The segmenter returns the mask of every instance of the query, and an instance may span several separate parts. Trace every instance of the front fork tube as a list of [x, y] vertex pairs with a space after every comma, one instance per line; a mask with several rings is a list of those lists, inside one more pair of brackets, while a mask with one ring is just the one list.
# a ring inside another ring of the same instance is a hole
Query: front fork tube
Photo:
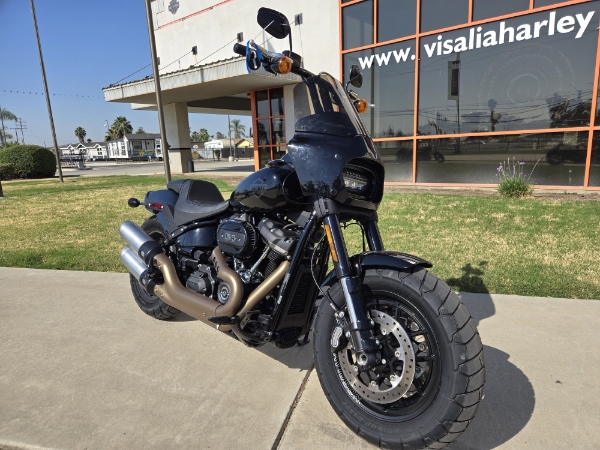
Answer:
[[[381, 357], [378, 344], [373, 333], [374, 323], [368, 317], [362, 292], [362, 283], [360, 278], [354, 276], [346, 248], [338, 217], [334, 215], [325, 216], [323, 221], [331, 251], [331, 255], [336, 273], [337, 278], [342, 286], [348, 310], [350, 339], [356, 354], [357, 360], [364, 370], [370, 369], [378, 363]], [[381, 246], [381, 238], [378, 242]]]
[[380, 235], [378, 226], [376, 220], [372, 220], [367, 222], [363, 223], [363, 227], [366, 231], [366, 235], [369, 248], [372, 251], [383, 251], [384, 249], [383, 243]]

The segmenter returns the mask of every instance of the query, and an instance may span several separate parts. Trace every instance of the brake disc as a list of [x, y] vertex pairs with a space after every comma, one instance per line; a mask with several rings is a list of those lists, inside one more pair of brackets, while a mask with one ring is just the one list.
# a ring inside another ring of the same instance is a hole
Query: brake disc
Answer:
[[[386, 345], [392, 352], [391, 360], [386, 362], [383, 368], [376, 367], [373, 371], [377, 376], [377, 380], [371, 380], [367, 385], [360, 376], [359, 367], [353, 354], [352, 348], [350, 343], [337, 354], [343, 374], [349, 384], [358, 395], [369, 401], [384, 404], [396, 402], [407, 392], [412, 385], [416, 367], [414, 351], [409, 337], [403, 327], [394, 318], [387, 314], [376, 310], [371, 310], [370, 314], [375, 323], [379, 324], [381, 334], [385, 336]], [[400, 361], [402, 368], [400, 371], [395, 368]]]

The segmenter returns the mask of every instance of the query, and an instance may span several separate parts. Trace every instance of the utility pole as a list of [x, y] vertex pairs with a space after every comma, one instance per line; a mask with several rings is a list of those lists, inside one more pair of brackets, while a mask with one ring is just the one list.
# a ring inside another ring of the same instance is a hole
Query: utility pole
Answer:
[[228, 113], [228, 122], [229, 136], [230, 154], [230, 155], [233, 159], [233, 161], [235, 161], [235, 157], [233, 147], [232, 149], [231, 131], [231, 127], [230, 116]]
[[166, 183], [171, 182], [171, 175], [169, 157], [169, 148], [167, 140], [161, 91], [159, 70], [158, 69], [158, 60], [156, 52], [156, 47], [154, 31], [154, 26], [152, 18], [151, 0], [145, 0], [148, 31], [149, 35], [151, 55], [155, 86], [156, 98], [161, 138], [161, 147], [162, 149], [165, 172]]
[[36, 36], [39, 54], [40, 64], [43, 80], [48, 111], [52, 134], [53, 140], [54, 150], [57, 162], [57, 165], [60, 183], [64, 183], [63, 177], [58, 146], [57, 141], [53, 117], [49, 92], [47, 83], [44, 63], [36, 16], [35, 11], [34, 0], [30, 0], [33, 20]]
[[15, 130], [16, 140], [18, 144], [18, 130], [20, 130], [22, 135], [22, 144], [24, 145], [25, 143], [24, 138], [24, 134], [23, 130], [28, 128], [27, 127], [26, 125], [23, 125], [23, 122], [21, 118], [18, 118], [19, 124], [13, 128]]
[[[0, 104], [0, 119], [2, 128], [2, 132], [1, 139], [0, 139], [2, 147], [5, 147], [5, 132], [4, 121], [4, 117], [2, 113], [2, 108]], [[1, 196], [1, 187], [0, 189], [0, 198]]]

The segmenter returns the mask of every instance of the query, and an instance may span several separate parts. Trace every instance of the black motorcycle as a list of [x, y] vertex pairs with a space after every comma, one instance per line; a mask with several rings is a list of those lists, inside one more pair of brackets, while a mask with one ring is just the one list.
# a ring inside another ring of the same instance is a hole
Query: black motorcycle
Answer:
[[[294, 73], [303, 80], [294, 88], [295, 132], [285, 156], [241, 181], [227, 201], [210, 182], [188, 179], [168, 182], [168, 189], [148, 192], [144, 201], [129, 199], [130, 207], [145, 206], [153, 215], [140, 227], [127, 220], [119, 230], [126, 243], [120, 258], [131, 274], [131, 289], [141, 310], [159, 319], [168, 319], [182, 311], [253, 348], [269, 342], [282, 349], [307, 343], [312, 332], [316, 368], [322, 387], [334, 410], [354, 432], [385, 448], [442, 448], [457, 439], [473, 419], [483, 395], [485, 373], [482, 343], [470, 314], [455, 293], [427, 269], [433, 265], [417, 256], [386, 250], [379, 232], [377, 210], [383, 195], [384, 169], [379, 155], [358, 114], [369, 106], [348, 88], [349, 83], [360, 88], [363, 75], [353, 66], [347, 87], [326, 73], [315, 75], [302, 68], [301, 57], [289, 50], [275, 55], [250, 40], [246, 46], [236, 44], [234, 51], [246, 57], [249, 70], [265, 69], [274, 73]], [[257, 21], [271, 35], [281, 40], [289, 35], [290, 24], [284, 15], [262, 7]], [[344, 243], [343, 224], [358, 223], [369, 251], [350, 256]], [[327, 272], [330, 259], [335, 270]]]

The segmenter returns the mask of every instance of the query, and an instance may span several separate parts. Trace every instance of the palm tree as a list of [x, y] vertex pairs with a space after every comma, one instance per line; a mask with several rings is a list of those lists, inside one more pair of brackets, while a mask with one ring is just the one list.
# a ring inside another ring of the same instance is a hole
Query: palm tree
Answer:
[[78, 137], [80, 143], [83, 144], [84, 144], [84, 139], [87, 133], [86, 130], [81, 127], [77, 127], [74, 131], [75, 136]]
[[241, 124], [241, 121], [238, 119], [232, 119], [231, 122], [230, 127], [230, 131], [234, 134], [234, 138], [237, 139], [245, 137], [245, 129], [246, 129], [245, 125]]
[[5, 134], [7, 138], [9, 135], [4, 129], [4, 120], [11, 121], [15, 121], [18, 119], [17, 116], [5, 108], [0, 108], [0, 120], [2, 125], [1, 134], [0, 132], [1, 143], [3, 147], [6, 145]]
[[105, 137], [105, 141], [115, 140], [120, 139], [126, 134], [133, 134], [133, 129], [131, 123], [123, 116], [118, 116], [110, 127]]

